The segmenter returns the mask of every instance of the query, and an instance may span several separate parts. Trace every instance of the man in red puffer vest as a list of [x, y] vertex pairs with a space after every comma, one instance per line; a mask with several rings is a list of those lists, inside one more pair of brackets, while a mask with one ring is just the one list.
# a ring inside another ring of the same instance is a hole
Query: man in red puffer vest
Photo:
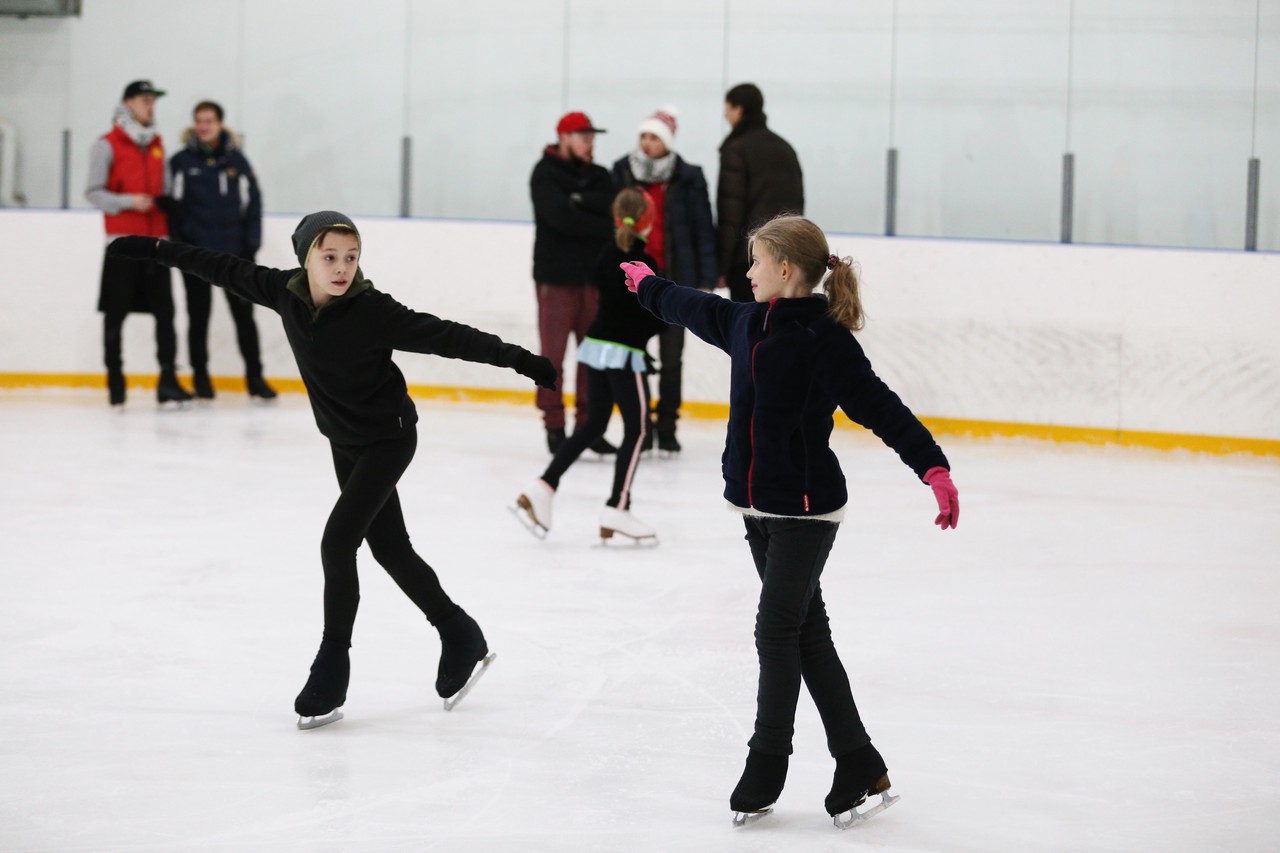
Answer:
[[[94, 143], [85, 195], [89, 202], [103, 211], [107, 243], [120, 236], [135, 235], [161, 238], [169, 235], [165, 210], [173, 203], [167, 192], [168, 171], [162, 142], [154, 126], [155, 99], [164, 94], [146, 79], [130, 83], [114, 113], [112, 130]], [[183, 403], [193, 398], [178, 382], [175, 374], [176, 338], [171, 278], [168, 268], [125, 258], [104, 255], [98, 309], [104, 316], [104, 354], [110, 405], [122, 406], [126, 398], [122, 359], [122, 323], [130, 312], [152, 313], [155, 317], [157, 353], [160, 371], [157, 387], [157, 401]]]

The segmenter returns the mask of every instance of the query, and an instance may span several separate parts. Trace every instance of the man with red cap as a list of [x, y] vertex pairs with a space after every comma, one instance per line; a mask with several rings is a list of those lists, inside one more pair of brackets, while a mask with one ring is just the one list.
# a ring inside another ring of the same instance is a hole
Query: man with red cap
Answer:
[[[596, 260], [614, 233], [611, 208], [614, 192], [610, 171], [593, 162], [595, 134], [602, 133], [583, 112], [570, 112], [561, 117], [557, 125], [557, 142], [546, 147], [530, 178], [535, 226], [533, 277], [536, 285], [541, 353], [554, 364], [561, 375], [555, 390], [538, 388], [536, 401], [543, 414], [549, 451], [553, 454], [565, 439], [566, 417], [562, 390], [564, 385], [563, 362], [571, 332], [580, 343], [597, 312], [598, 291], [588, 283]], [[581, 425], [587, 417], [586, 368], [579, 365], [576, 381], [576, 425]], [[590, 447], [598, 453], [613, 453], [616, 449], [602, 437]]]

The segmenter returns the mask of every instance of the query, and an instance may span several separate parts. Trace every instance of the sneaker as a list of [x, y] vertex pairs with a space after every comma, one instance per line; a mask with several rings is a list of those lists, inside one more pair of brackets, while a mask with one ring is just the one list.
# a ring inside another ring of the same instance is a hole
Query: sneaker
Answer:
[[599, 524], [601, 540], [607, 540], [617, 534], [635, 541], [640, 544], [656, 544], [657, 540], [656, 532], [651, 526], [635, 517], [630, 511], [606, 505], [601, 512]]

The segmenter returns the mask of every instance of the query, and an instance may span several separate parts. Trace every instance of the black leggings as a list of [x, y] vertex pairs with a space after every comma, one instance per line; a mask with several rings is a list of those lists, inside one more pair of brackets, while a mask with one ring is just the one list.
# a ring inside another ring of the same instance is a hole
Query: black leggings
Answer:
[[349, 645], [359, 600], [359, 585], [355, 555], [362, 540], [366, 540], [375, 559], [434, 626], [455, 613], [457, 607], [442, 589], [434, 570], [412, 549], [395, 486], [415, 454], [417, 438], [415, 429], [406, 435], [370, 445], [353, 446], [331, 443], [333, 459], [341, 493], [325, 525], [321, 548], [324, 577], [324, 639]]
[[770, 754], [789, 755], [792, 751], [795, 712], [802, 676], [820, 714], [832, 756], [841, 756], [870, 742], [853, 698], [849, 681], [834, 645], [818, 581], [835, 539], [839, 524], [815, 520], [746, 516], [746, 536], [762, 586], [755, 631], [760, 668], [755, 729], [748, 747]]
[[558, 489], [560, 480], [585, 449], [605, 434], [615, 403], [622, 414], [624, 428], [623, 440], [617, 449], [613, 487], [607, 505], [625, 510], [630, 507], [631, 487], [642, 450], [644, 436], [647, 429], [648, 393], [644, 374], [629, 370], [588, 368], [588, 410], [586, 419], [561, 446], [541, 478], [554, 489]]
[[[198, 373], [206, 372], [208, 359], [208, 330], [212, 307], [212, 284], [184, 271], [183, 276], [187, 301], [189, 354], [192, 367]], [[262, 373], [258, 332], [253, 317], [253, 303], [229, 291], [224, 290], [236, 330], [238, 345], [246, 366], [246, 377], [260, 378]]]

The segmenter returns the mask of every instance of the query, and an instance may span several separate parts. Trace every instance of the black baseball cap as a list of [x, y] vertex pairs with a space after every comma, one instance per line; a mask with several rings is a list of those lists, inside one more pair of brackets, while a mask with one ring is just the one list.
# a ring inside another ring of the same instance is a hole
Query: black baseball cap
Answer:
[[122, 100], [127, 100], [138, 95], [149, 94], [159, 97], [166, 94], [164, 90], [160, 90], [155, 88], [150, 80], [138, 80], [130, 83], [125, 89]]

